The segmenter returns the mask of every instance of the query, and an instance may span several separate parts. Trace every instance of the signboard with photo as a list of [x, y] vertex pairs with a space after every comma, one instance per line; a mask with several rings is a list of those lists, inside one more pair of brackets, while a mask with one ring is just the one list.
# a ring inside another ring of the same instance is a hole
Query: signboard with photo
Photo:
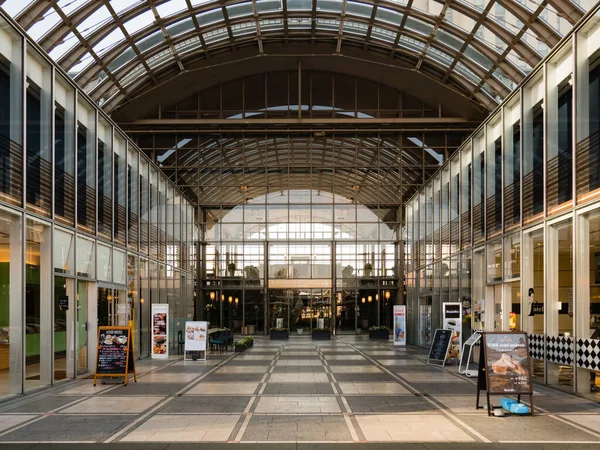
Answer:
[[133, 372], [135, 381], [137, 382], [131, 336], [132, 338], [131, 327], [107, 326], [102, 326], [98, 328], [98, 336], [96, 366], [96, 370], [94, 376], [94, 387], [98, 377], [124, 377], [124, 383], [126, 386], [128, 379], [128, 374]]
[[452, 330], [452, 334], [451, 343], [448, 352], [448, 358], [455, 358], [460, 360], [461, 348], [462, 318], [462, 304], [458, 302], [449, 302], [447, 303], [443, 303], [443, 325], [444, 329]]
[[483, 335], [482, 353], [480, 359], [478, 382], [477, 407], [479, 407], [479, 390], [486, 390], [488, 401], [488, 414], [491, 414], [492, 407], [489, 395], [517, 395], [519, 400], [521, 395], [530, 395], [531, 411], [533, 416], [533, 402], [532, 369], [529, 353], [528, 337], [526, 333], [516, 332], [490, 332]]
[[185, 342], [184, 344], [185, 358], [187, 361], [187, 352], [195, 351], [198, 352], [203, 352], [204, 356], [202, 359], [206, 361], [206, 354], [208, 335], [208, 323], [204, 321], [188, 321], [185, 323], [184, 338]]
[[152, 353], [151, 355], [153, 359], [168, 359], [169, 355], [168, 336], [168, 324], [169, 304], [153, 304], [151, 312], [152, 320]]
[[402, 346], [406, 345], [406, 305], [394, 305], [394, 345], [398, 345]]

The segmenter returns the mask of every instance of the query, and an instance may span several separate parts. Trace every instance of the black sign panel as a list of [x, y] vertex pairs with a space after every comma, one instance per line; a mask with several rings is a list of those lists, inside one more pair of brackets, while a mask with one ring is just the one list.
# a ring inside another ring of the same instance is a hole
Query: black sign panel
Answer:
[[436, 329], [432, 341], [428, 358], [430, 360], [434, 360], [445, 361], [449, 345], [451, 341], [452, 334], [452, 330]]
[[489, 394], [532, 394], [532, 387], [531, 364], [528, 349], [527, 335], [523, 333], [485, 333], [484, 338], [485, 370], [487, 378], [487, 390]]
[[128, 369], [127, 365], [128, 359], [133, 359], [129, 352], [130, 346], [130, 327], [100, 327], [99, 331], [96, 375], [125, 375]]
[[444, 317], [447, 319], [460, 319], [461, 305], [457, 303], [458, 304], [444, 304]]
[[58, 299], [58, 305], [60, 310], [68, 310], [69, 308], [69, 300], [68, 296], [60, 296]]

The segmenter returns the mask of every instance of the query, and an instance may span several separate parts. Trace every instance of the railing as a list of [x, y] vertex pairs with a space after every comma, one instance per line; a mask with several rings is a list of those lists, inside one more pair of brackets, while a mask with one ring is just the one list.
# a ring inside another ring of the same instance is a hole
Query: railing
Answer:
[[473, 237], [474, 243], [482, 240], [485, 238], [484, 227], [484, 207], [483, 202], [474, 206], [473, 211]]
[[520, 198], [519, 200], [520, 181], [518, 180], [504, 188], [504, 222], [506, 227], [510, 227], [514, 225], [518, 225], [520, 222]]
[[16, 205], [20, 205], [22, 201], [22, 178], [23, 180], [22, 166], [23, 162], [22, 157], [23, 152], [21, 146], [4, 135], [0, 135], [0, 191], [4, 194], [1, 199]]
[[126, 218], [126, 206], [116, 202], [115, 205], [115, 209], [116, 213], [115, 217], [114, 236], [115, 241], [125, 246], [125, 242]]
[[577, 163], [577, 190], [578, 200], [583, 201], [588, 200], [583, 196], [600, 188], [600, 131], [597, 131], [585, 139], [578, 142], [576, 147]]
[[[571, 182], [572, 176], [572, 155], [568, 155], [559, 155], [547, 161], [547, 203], [548, 207], [556, 206], [570, 200], [572, 196], [572, 186]], [[567, 197], [565, 198], [561, 198], [561, 193]]]
[[502, 230], [501, 215], [501, 193], [498, 192], [488, 197], [486, 204], [486, 231], [488, 238], [496, 234]]
[[78, 182], [78, 192], [77, 207], [78, 215], [77, 220], [78, 224], [87, 228], [89, 232], [94, 232], [96, 218], [95, 209], [96, 191], [94, 187], [90, 187], [86, 183]]
[[461, 249], [464, 249], [471, 245], [471, 211], [469, 210], [462, 213], [461, 218]]
[[131, 211], [130, 210], [128, 221], [128, 246], [136, 251], [138, 249], [139, 231], [138, 219], [138, 215]]

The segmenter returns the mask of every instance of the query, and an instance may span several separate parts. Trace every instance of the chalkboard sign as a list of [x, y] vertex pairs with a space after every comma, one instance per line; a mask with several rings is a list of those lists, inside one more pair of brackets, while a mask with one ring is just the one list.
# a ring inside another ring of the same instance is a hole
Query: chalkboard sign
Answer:
[[126, 386], [128, 379], [128, 374], [133, 372], [135, 381], [137, 381], [133, 356], [132, 335], [130, 327], [109, 326], [101, 326], [98, 330], [98, 336], [96, 366], [96, 371], [94, 377], [94, 385], [96, 385], [96, 377], [124, 377], [124, 383]]
[[58, 302], [59, 310], [68, 310], [69, 308], [69, 300], [68, 296], [59, 296], [58, 298]]
[[436, 329], [434, 334], [429, 353], [428, 360], [428, 365], [430, 361], [441, 361], [443, 366], [445, 363], [446, 357], [448, 353], [448, 349], [451, 342], [452, 334], [452, 330], [440, 329]]
[[533, 416], [533, 401], [532, 368], [529, 354], [528, 337], [526, 333], [516, 332], [492, 332], [483, 334], [483, 342], [481, 349], [478, 379], [477, 407], [479, 407], [479, 390], [486, 390], [488, 401], [488, 414], [491, 414], [492, 407], [489, 395], [517, 395], [520, 402], [520, 395], [530, 395], [531, 412]]

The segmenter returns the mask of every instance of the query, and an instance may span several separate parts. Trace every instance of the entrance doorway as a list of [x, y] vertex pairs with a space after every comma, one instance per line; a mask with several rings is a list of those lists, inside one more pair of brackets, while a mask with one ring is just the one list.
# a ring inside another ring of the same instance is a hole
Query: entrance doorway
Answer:
[[419, 298], [419, 345], [425, 346], [429, 346], [431, 344], [432, 332], [432, 296], [424, 296]]
[[307, 289], [269, 289], [268, 319], [269, 327], [276, 327], [281, 326], [290, 329], [291, 332], [298, 332], [296, 334], [311, 333], [312, 329], [322, 327], [327, 328], [331, 328], [331, 289], [305, 288]]
[[98, 291], [98, 326], [127, 326], [131, 317], [126, 290], [112, 287], [106, 287], [106, 285], [99, 284]]

